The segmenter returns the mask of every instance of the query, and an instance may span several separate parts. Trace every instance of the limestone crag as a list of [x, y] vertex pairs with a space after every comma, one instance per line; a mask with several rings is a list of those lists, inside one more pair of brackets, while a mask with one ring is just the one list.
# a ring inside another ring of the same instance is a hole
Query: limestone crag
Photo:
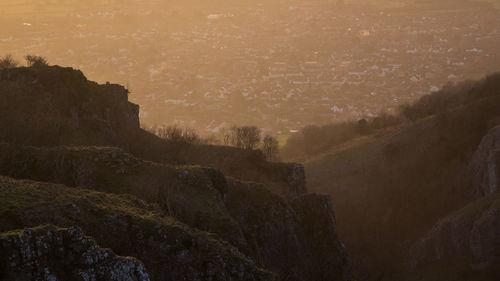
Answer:
[[[338, 240], [332, 206], [328, 196], [312, 195], [305, 194], [288, 200], [269, 191], [265, 185], [225, 178], [219, 171], [210, 168], [190, 167], [175, 167], [141, 160], [116, 148], [100, 147], [62, 147], [40, 148], [0, 144], [0, 174], [21, 178], [62, 183], [66, 185], [114, 193], [130, 193], [154, 203], [158, 203], [164, 212], [187, 224], [203, 230], [215, 233], [266, 268], [286, 279], [295, 276], [296, 280], [310, 280], [330, 276], [328, 280], [349, 280], [349, 265], [345, 251]], [[294, 177], [299, 183], [304, 184], [303, 171]], [[301, 170], [300, 165], [296, 170]]]
[[28, 280], [51, 281], [63, 280], [86, 281], [90, 280], [101, 281], [150, 281], [149, 275], [141, 262], [134, 258], [117, 256], [109, 249], [100, 249], [93, 238], [85, 236], [81, 229], [77, 227], [65, 228], [57, 228], [51, 225], [32, 228], [26, 228], [22, 231], [9, 232], [0, 234], [0, 253], [5, 262], [0, 263], [0, 280]]
[[[274, 280], [276, 276], [284, 280], [346, 280], [350, 278], [346, 253], [337, 238], [331, 206], [324, 197], [307, 196], [304, 168], [301, 164], [268, 162], [261, 151], [219, 146], [181, 143], [161, 139], [139, 127], [138, 106], [127, 101], [128, 92], [124, 87], [107, 83], [102, 85], [87, 80], [80, 71], [56, 66], [36, 66], [0, 70], [0, 174], [19, 179], [31, 179], [39, 182], [21, 181], [0, 177], [0, 231], [50, 223], [63, 227], [79, 226], [103, 246], [112, 248], [120, 255], [134, 256], [143, 261], [153, 280]], [[310, 241], [316, 239], [323, 244], [316, 244]], [[311, 209], [314, 205], [321, 206], [318, 210]]]
[[314, 277], [308, 280], [352, 280], [351, 268], [346, 249], [339, 239], [336, 228], [336, 223], [331, 199], [329, 195], [307, 194], [294, 199], [291, 204], [296, 214], [297, 222], [296, 221], [298, 235], [303, 251], [302, 256], [304, 260], [305, 267], [309, 269], [309, 275]]
[[467, 261], [471, 267], [482, 268], [498, 265], [500, 261], [500, 244], [498, 238], [500, 234], [500, 194], [496, 193], [475, 201], [469, 204], [463, 208], [454, 212], [445, 218], [439, 221], [427, 234], [413, 245], [410, 252], [410, 268], [415, 269], [440, 261], [450, 261], [463, 259]]
[[474, 187], [474, 192], [477, 197], [483, 196], [497, 192], [500, 178], [500, 125], [491, 129], [486, 136], [484, 136], [469, 165], [467, 174], [470, 178], [470, 185]]
[[277, 273], [284, 280], [352, 280], [350, 269], [350, 263], [343, 245], [339, 242], [335, 226], [335, 221], [329, 196], [309, 194], [301, 196], [289, 201], [285, 200], [266, 190], [264, 185], [253, 183], [245, 183], [229, 180], [229, 190], [226, 200], [228, 210], [239, 223], [246, 236], [252, 237], [249, 243], [255, 257], [270, 270]]
[[[63, 227], [79, 226], [84, 233], [91, 234], [100, 246], [112, 248], [119, 255], [136, 257], [144, 263], [151, 279], [156, 280], [211, 280], [230, 281], [243, 280], [252, 281], [257, 280], [268, 281], [275, 280], [275, 275], [258, 267], [254, 262], [244, 256], [238, 249], [214, 235], [190, 227], [162, 214], [155, 207], [131, 195], [116, 195], [75, 188], [71, 188], [61, 185], [13, 179], [0, 176], [0, 232], [35, 225], [51, 224]], [[5, 260], [4, 252], [0, 250], [0, 262]]]
[[139, 129], [139, 106], [128, 102], [128, 92], [124, 87], [114, 84], [107, 84], [101, 85], [87, 80], [81, 71], [56, 66], [39, 68], [19, 68], [0, 70], [0, 88], [2, 92], [2, 102], [0, 106], [0, 110], [3, 114], [0, 120], [0, 140], [34, 145], [75, 144], [117, 144], [123, 142], [123, 138], [134, 131]]

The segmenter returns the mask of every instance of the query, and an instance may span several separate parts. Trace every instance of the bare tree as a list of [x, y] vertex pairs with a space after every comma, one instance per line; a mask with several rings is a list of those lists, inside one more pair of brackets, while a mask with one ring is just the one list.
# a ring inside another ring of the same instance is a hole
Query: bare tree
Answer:
[[47, 66], [48, 64], [47, 60], [43, 57], [42, 56], [30, 55], [26, 55], [25, 58], [26, 61], [28, 66], [30, 67], [34, 67]]
[[260, 141], [261, 137], [261, 133], [260, 129], [254, 126], [249, 126], [237, 127], [235, 126], [231, 128], [230, 141], [232, 145], [242, 149], [251, 150], [255, 149]]
[[279, 143], [277, 139], [271, 136], [267, 135], [263, 138], [262, 146], [262, 150], [264, 154], [268, 160], [269, 161], [277, 160], [279, 152]]

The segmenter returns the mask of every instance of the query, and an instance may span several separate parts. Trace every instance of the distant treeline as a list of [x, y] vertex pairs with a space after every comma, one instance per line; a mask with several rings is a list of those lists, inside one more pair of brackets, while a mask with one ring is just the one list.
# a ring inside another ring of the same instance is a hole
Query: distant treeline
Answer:
[[[26, 65], [29, 67], [34, 67], [47, 66], [48, 64], [47, 60], [43, 57], [29, 54], [24, 57], [26, 61]], [[6, 55], [0, 58], [0, 70], [18, 67], [20, 66], [19, 62], [13, 58], [13, 56], [9, 54]]]
[[254, 126], [234, 126], [228, 129], [222, 129], [218, 134], [214, 134], [207, 137], [201, 137], [195, 130], [188, 128], [183, 128], [176, 125], [156, 125], [152, 126], [143, 126], [143, 129], [158, 136], [159, 137], [172, 143], [179, 146], [188, 145], [220, 145], [231, 146], [246, 150], [260, 150], [268, 161], [275, 161], [279, 159], [279, 143], [275, 138], [269, 135], [262, 136], [262, 133], [260, 129]]
[[486, 85], [492, 85], [490, 90], [480, 92], [474, 91], [474, 85], [480, 84], [481, 82], [466, 81], [458, 84], [448, 84], [440, 90], [429, 95], [424, 96], [412, 104], [406, 104], [401, 106], [396, 114], [381, 113], [375, 118], [331, 124], [322, 126], [310, 125], [290, 137], [287, 142], [281, 150], [281, 157], [286, 160], [303, 161], [320, 154], [326, 152], [334, 147], [345, 143], [356, 138], [374, 134], [384, 129], [388, 129], [396, 126], [411, 122], [433, 115], [445, 112], [450, 109], [465, 105], [488, 96], [496, 95], [500, 95], [500, 93], [494, 89], [494, 83], [500, 81], [500, 73], [495, 73], [485, 78], [482, 82]]

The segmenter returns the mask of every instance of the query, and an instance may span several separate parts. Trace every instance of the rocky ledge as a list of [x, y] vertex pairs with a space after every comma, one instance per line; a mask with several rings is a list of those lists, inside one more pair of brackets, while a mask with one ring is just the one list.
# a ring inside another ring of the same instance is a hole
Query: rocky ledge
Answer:
[[12, 231], [0, 234], [0, 249], [1, 257], [5, 262], [0, 263], [0, 280], [28, 280], [51, 281], [63, 280], [86, 281], [92, 280], [97, 281], [150, 281], [149, 276], [143, 264], [135, 258], [117, 256], [112, 250], [99, 248], [94, 239], [85, 235], [79, 227], [63, 228], [57, 228], [52, 225], [47, 225], [33, 228], [25, 228], [24, 230]]

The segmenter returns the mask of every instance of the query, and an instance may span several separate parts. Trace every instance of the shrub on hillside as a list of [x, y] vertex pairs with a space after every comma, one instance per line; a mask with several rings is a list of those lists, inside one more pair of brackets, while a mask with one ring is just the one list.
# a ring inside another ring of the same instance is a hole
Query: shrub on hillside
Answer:
[[31, 55], [30, 54], [25, 56], [25, 59], [27, 63], [28, 67], [35, 67], [48, 66], [48, 62], [47, 61], [44, 57], [41, 56]]
[[8, 54], [1, 58], [0, 59], [0, 70], [3, 69], [5, 69], [14, 68], [18, 66], [18, 62], [9, 54]]

